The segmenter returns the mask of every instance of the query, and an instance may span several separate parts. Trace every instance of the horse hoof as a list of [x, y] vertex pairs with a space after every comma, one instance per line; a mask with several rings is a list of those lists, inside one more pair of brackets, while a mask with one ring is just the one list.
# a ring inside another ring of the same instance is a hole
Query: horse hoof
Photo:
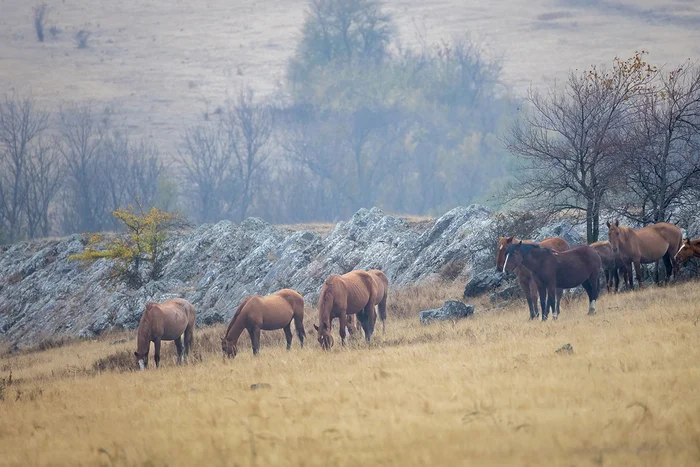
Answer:
[[596, 315], [596, 312], [594, 311], [589, 311], [588, 314], [588, 316], [591, 316]]

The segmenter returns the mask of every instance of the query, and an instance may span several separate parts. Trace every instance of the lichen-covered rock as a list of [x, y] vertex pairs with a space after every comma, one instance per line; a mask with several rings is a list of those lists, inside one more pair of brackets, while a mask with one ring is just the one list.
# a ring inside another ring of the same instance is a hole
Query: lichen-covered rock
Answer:
[[69, 255], [82, 252], [86, 241], [80, 234], [57, 240], [41, 240], [4, 246], [0, 250], [0, 337], [24, 345], [52, 335], [91, 336], [113, 328], [133, 328], [137, 326], [146, 302], [181, 297], [196, 305], [198, 326], [229, 320], [242, 299], [249, 294], [268, 294], [285, 287], [299, 291], [310, 305], [314, 305], [324, 281], [330, 274], [342, 274], [354, 269], [378, 268], [384, 271], [394, 288], [439, 278], [451, 280], [483, 271], [489, 278], [481, 289], [490, 290], [502, 282], [501, 274], [493, 270], [493, 253], [483, 246], [492, 243], [492, 213], [484, 207], [474, 205], [453, 209], [435, 221], [426, 223], [423, 229], [416, 229], [403, 220], [383, 213], [379, 208], [361, 209], [346, 222], [341, 222], [324, 238], [315, 232], [283, 230], [253, 217], [239, 224], [228, 221], [202, 225], [191, 231], [174, 233], [165, 245], [170, 254], [160, 279], [133, 290], [112, 278], [112, 262], [102, 259], [90, 264], [68, 260]]
[[471, 305], [467, 305], [459, 301], [446, 301], [444, 305], [440, 308], [422, 311], [420, 313], [420, 322], [423, 324], [427, 324], [435, 320], [456, 320], [465, 318], [471, 316], [474, 311], [474, 307]]
[[484, 270], [476, 275], [467, 283], [463, 294], [465, 298], [475, 297], [495, 289], [500, 286], [506, 278], [506, 274], [493, 268]]
[[539, 229], [534, 238], [535, 241], [539, 242], [546, 238], [553, 237], [560, 237], [567, 241], [571, 246], [585, 244], [585, 238], [570, 222], [563, 220], [552, 225], [546, 226]]

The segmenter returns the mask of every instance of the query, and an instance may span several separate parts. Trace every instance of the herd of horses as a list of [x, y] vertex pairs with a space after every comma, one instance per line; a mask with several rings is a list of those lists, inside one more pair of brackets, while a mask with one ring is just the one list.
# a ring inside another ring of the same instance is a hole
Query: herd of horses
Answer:
[[[599, 277], [602, 269], [608, 291], [618, 291], [620, 273], [629, 288], [633, 289], [633, 265], [639, 287], [642, 288], [641, 265], [663, 260], [666, 267], [666, 280], [678, 274], [679, 264], [693, 257], [700, 257], [700, 240], [683, 239], [681, 230], [677, 226], [663, 222], [637, 229], [628, 228], [616, 222], [607, 224], [609, 240], [588, 245], [570, 245], [563, 238], [553, 237], [537, 242], [509, 237], [499, 237], [496, 252], [496, 269], [514, 272], [527, 301], [531, 320], [541, 315], [543, 321], [552, 313], [553, 320], [558, 317], [563, 290], [580, 286], [584, 287], [589, 299], [589, 314], [594, 314], [599, 293]], [[314, 324], [320, 346], [326, 351], [334, 345], [331, 323], [336, 317], [339, 321], [339, 333], [344, 346], [346, 335], [363, 330], [367, 343], [371, 340], [377, 317], [381, 319], [384, 333], [389, 283], [386, 275], [380, 270], [355, 270], [345, 274], [329, 276], [323, 284], [318, 301], [318, 325]], [[254, 355], [259, 352], [261, 331], [284, 330], [288, 351], [293, 339], [291, 327], [292, 320], [302, 348], [304, 344], [304, 298], [292, 289], [283, 289], [268, 296], [252, 295], [245, 298], [238, 307], [221, 339], [222, 354], [232, 358], [236, 356], [238, 338], [244, 330], [248, 331]], [[177, 351], [177, 363], [185, 362], [192, 345], [196, 314], [193, 306], [184, 299], [178, 298], [159, 303], [147, 302], [138, 327], [136, 359], [141, 370], [147, 368], [150, 343], [154, 343], [154, 363], [159, 366], [161, 341], [174, 341]], [[539, 295], [540, 310], [536, 307]]]

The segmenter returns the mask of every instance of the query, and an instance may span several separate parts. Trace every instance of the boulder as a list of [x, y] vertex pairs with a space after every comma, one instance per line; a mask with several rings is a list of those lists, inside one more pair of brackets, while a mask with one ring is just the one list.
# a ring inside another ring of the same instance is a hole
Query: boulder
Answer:
[[554, 224], [542, 227], [538, 230], [533, 239], [537, 242], [539, 242], [546, 238], [553, 237], [560, 237], [567, 241], [571, 246], [585, 244], [586, 242], [584, 237], [572, 224], [565, 220], [562, 220]]
[[477, 296], [493, 290], [500, 286], [504, 281], [507, 275], [495, 269], [494, 267], [483, 271], [474, 276], [467, 284], [464, 291], [464, 297], [468, 298]]
[[427, 324], [434, 320], [456, 320], [465, 318], [471, 316], [474, 311], [474, 307], [471, 305], [467, 305], [459, 301], [446, 301], [444, 305], [440, 308], [422, 311], [420, 313], [420, 320], [421, 324]]
[[489, 297], [490, 302], [495, 305], [503, 302], [507, 302], [514, 299], [525, 298], [521, 288], [519, 284], [513, 284], [507, 286], [496, 292], [492, 293]]

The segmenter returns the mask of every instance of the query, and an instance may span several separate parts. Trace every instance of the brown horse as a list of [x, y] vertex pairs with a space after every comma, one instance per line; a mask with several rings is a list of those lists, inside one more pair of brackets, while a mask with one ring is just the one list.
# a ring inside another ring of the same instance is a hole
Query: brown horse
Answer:
[[521, 241], [508, 247], [506, 251], [506, 262], [512, 261], [516, 267], [522, 265], [530, 270], [538, 286], [542, 311], [542, 320], [545, 321], [551, 308], [555, 320], [559, 314], [555, 307], [555, 297], [556, 289], [572, 288], [582, 284], [588, 295], [589, 299], [589, 315], [595, 314], [595, 302], [598, 297], [599, 276], [602, 265], [601, 259], [595, 251], [587, 245], [578, 246], [563, 252], [559, 253], [535, 244], [525, 244]]
[[675, 256], [676, 261], [680, 264], [684, 263], [693, 257], [700, 258], [700, 239], [692, 240], [692, 241], [688, 238], [686, 238], [683, 243], [681, 247]]
[[369, 342], [373, 333], [376, 320], [375, 306], [379, 303], [378, 296], [379, 288], [373, 275], [365, 271], [355, 270], [343, 275], [332, 275], [326, 279], [320, 294], [318, 307], [319, 311], [319, 325], [313, 325], [319, 333], [318, 340], [322, 348], [328, 350], [333, 346], [333, 339], [331, 335], [331, 321], [335, 318], [339, 318], [340, 324], [340, 335], [343, 346], [345, 342], [347, 319], [348, 315], [356, 314], [363, 328], [367, 342]]
[[[377, 304], [378, 314], [382, 322], [382, 333], [384, 334], [385, 330], [386, 312], [388, 293], [388, 279], [382, 271], [374, 269], [373, 270], [366, 271], [373, 276], [377, 285], [377, 298], [378, 302]], [[360, 332], [362, 329], [361, 323], [355, 319], [355, 315], [349, 314], [346, 318], [346, 326], [351, 336], [355, 331]]]
[[296, 330], [302, 348], [304, 342], [305, 332], [303, 324], [304, 306], [304, 298], [297, 292], [290, 289], [283, 289], [275, 293], [267, 296], [253, 295], [249, 296], [242, 301], [234, 314], [225, 334], [221, 339], [223, 353], [229, 357], [235, 357], [237, 353], [237, 343], [240, 335], [244, 329], [248, 330], [254, 355], [258, 355], [260, 343], [260, 331], [284, 329], [288, 351], [291, 347], [292, 339], [291, 322], [294, 321]]
[[161, 343], [162, 340], [174, 340], [177, 351], [177, 365], [181, 363], [183, 352], [182, 337], [184, 333], [184, 359], [187, 363], [187, 357], [193, 342], [193, 335], [196, 315], [194, 307], [187, 301], [180, 298], [176, 298], [161, 303], [147, 302], [138, 327], [137, 348], [135, 356], [141, 370], [145, 369], [148, 364], [148, 355], [151, 341], [154, 343], [154, 358], [156, 366], [159, 368]]
[[642, 288], [641, 264], [653, 263], [663, 258], [666, 269], [666, 283], [672, 274], [676, 277], [678, 272], [678, 263], [675, 258], [676, 253], [682, 248], [682, 232], [677, 226], [663, 222], [657, 223], [643, 228], [633, 229], [620, 225], [617, 219], [614, 223], [607, 222], [609, 241], [616, 256], [625, 263], [633, 263], [639, 288]]
[[[497, 270], [505, 272], [511, 270], [515, 273], [522, 291], [526, 297], [530, 313], [530, 319], [535, 319], [539, 314], [537, 306], [537, 300], [538, 288], [536, 283], [529, 270], [524, 267], [516, 267], [511, 263], [508, 269], [505, 269], [506, 250], [512, 243], [521, 241], [512, 236], [510, 237], [499, 237], [498, 242], [496, 256], [496, 264]], [[560, 252], [568, 250], [570, 246], [563, 238], [557, 237], [552, 237], [542, 240], [539, 245], [550, 248], [554, 251]], [[563, 293], [563, 289], [558, 289], [556, 296], [556, 309], [558, 315], [560, 308], [560, 301]], [[524, 239], [523, 244], [535, 244], [536, 242]]]
[[615, 293], [619, 291], [619, 287], [620, 279], [619, 272], [622, 272], [623, 280], [631, 289], [632, 271], [631, 263], [624, 264], [613, 252], [612, 247], [608, 241], [599, 241], [588, 246], [592, 247], [600, 257], [603, 265], [605, 276], [607, 290], [609, 293], [614, 284]]

